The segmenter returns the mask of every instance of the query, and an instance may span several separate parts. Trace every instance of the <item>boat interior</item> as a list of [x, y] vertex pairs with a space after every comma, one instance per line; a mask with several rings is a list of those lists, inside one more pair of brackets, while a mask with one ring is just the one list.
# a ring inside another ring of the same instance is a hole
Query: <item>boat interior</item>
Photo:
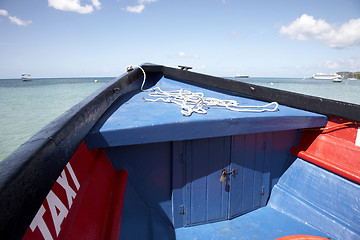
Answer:
[[[136, 68], [127, 68], [128, 72], [105, 85], [47, 125], [0, 163], [0, 239], [142, 239], [207, 239], [270, 239], [360, 239], [360, 105], [299, 94], [191, 72], [187, 68], [177, 69], [159, 65], [145, 64]], [[182, 94], [189, 91], [205, 97], [185, 106], [185, 101], [153, 93], [154, 88]], [[205, 100], [219, 105], [208, 105], [198, 108]]]
[[[352, 210], [360, 197], [359, 185], [334, 173], [291, 154], [291, 149], [297, 145], [305, 129], [324, 127], [328, 120], [326, 116], [281, 105], [273, 112], [233, 112], [221, 107], [207, 108], [207, 114], [194, 113], [187, 117], [180, 112], [181, 108], [174, 104], [161, 101], [157, 102], [148, 102], [143, 99], [149, 97], [149, 91], [140, 91], [141, 80], [129, 87], [123, 98], [118, 99], [97, 123], [86, 137], [85, 142], [89, 150], [102, 149], [116, 171], [126, 170], [128, 175], [121, 218], [120, 235], [119, 239], [272, 239], [295, 234], [316, 236], [334, 239], [360, 239], [360, 207], [356, 207], [357, 211]], [[267, 103], [239, 95], [230, 91], [224, 91], [183, 81], [155, 73], [149, 73], [144, 88], [159, 87], [164, 90], [186, 89], [195, 92], [202, 92], [207, 97], [236, 100], [240, 105], [263, 105]]]

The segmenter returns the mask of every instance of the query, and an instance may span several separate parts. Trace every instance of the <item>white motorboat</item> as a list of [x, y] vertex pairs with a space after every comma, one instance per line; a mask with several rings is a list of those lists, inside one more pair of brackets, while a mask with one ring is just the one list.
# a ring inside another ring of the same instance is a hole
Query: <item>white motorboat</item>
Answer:
[[24, 73], [23, 75], [22, 73], [21, 79], [24, 81], [31, 81], [32, 79], [30, 74], [28, 74]]

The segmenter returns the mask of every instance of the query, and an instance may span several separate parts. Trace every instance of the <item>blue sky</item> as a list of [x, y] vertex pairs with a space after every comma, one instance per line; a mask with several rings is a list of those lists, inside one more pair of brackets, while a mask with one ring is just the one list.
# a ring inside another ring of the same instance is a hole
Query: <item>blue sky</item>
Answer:
[[219, 76], [232, 76], [239, 73], [254, 76], [277, 77], [306, 77], [318, 72], [332, 73], [339, 71], [360, 71], [360, 0], [254, 0], [250, 1], [232, 0], [68, 0], [0, 0], [0, 78], [18, 78], [23, 73], [29, 73], [34, 77], [118, 76], [124, 72], [127, 65], [149, 62], [170, 66], [185, 65], [193, 66], [193, 71]]

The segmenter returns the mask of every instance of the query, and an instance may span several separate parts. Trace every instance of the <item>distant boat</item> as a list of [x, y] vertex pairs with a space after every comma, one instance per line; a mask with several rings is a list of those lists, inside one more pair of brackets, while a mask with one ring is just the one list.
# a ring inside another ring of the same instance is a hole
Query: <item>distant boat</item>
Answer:
[[313, 78], [316, 79], [329, 80], [337, 78], [340, 78], [341, 80], [341, 76], [335, 73], [333, 74], [317, 73], [313, 75]]
[[31, 81], [32, 79], [30, 74], [24, 74], [26, 73], [22, 74], [21, 79], [24, 81]]
[[333, 79], [333, 82], [342, 82], [342, 78], [341, 77], [337, 77]]
[[246, 75], [237, 74], [236, 76], [235, 74], [235, 78], [247, 78], [250, 76]]

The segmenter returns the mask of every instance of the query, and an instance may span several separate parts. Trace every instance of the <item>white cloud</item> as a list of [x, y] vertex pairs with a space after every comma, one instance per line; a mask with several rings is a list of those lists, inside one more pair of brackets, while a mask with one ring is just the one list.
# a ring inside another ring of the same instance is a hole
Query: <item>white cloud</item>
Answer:
[[27, 21], [24, 21], [20, 19], [15, 16], [10, 16], [8, 17], [11, 22], [16, 24], [20, 26], [26, 26], [32, 23], [32, 21], [31, 20]]
[[156, 0], [137, 0], [137, 3], [139, 4], [132, 6], [128, 6], [124, 9], [122, 9], [128, 12], [135, 13], [142, 13], [142, 12], [145, 8], [145, 4], [149, 4], [158, 1]]
[[338, 62], [327, 61], [324, 63], [324, 67], [327, 69], [338, 69], [340, 65], [339, 64]]
[[329, 70], [338, 71], [358, 71], [360, 68], [360, 58], [358, 57], [353, 57], [351, 58], [341, 58], [331, 61], [330, 60], [325, 62], [326, 63], [321, 64], [321, 68], [322, 67]]
[[95, 8], [99, 10], [101, 9], [101, 4], [99, 0], [92, 0], [92, 3]]
[[87, 4], [83, 5], [81, 4], [80, 0], [48, 0], [48, 3], [49, 7], [52, 7], [58, 10], [66, 11], [70, 11], [82, 14], [86, 14], [91, 13], [94, 11], [94, 6], [97, 10], [101, 8], [101, 4], [99, 0], [91, 0], [92, 5]]
[[4, 16], [8, 16], [8, 12], [6, 10], [2, 9], [0, 9], [0, 15]]
[[145, 9], [145, 5], [141, 4], [133, 6], [128, 6], [124, 9], [127, 11], [133, 13], [140, 13]]
[[10, 21], [12, 23], [16, 24], [20, 26], [26, 26], [32, 23], [32, 21], [31, 20], [25, 21], [18, 18], [19, 17], [8, 15], [10, 14], [6, 11], [8, 10], [0, 9], [0, 15], [7, 17]]
[[322, 19], [318, 20], [315, 20], [313, 16], [310, 16], [306, 14], [304, 14], [299, 18], [297, 18], [294, 22], [287, 26], [282, 26], [280, 30], [280, 34], [291, 39], [295, 39], [304, 41], [317, 36], [326, 32], [327, 32], [331, 31], [332, 27]]
[[186, 54], [184, 52], [180, 52], [179, 51], [178, 56], [183, 57], [185, 57]]
[[158, 1], [156, 0], [139, 0], [137, 1], [141, 4], [147, 4], [152, 3]]
[[299, 18], [287, 26], [282, 26], [280, 29], [280, 34], [285, 37], [302, 41], [314, 39], [325, 43], [333, 48], [345, 48], [355, 46], [357, 45], [360, 46], [360, 19], [353, 19], [339, 27], [337, 25], [328, 23], [322, 19], [317, 20], [312, 16], [306, 15], [308, 14], [304, 14]]
[[179, 52], [178, 55], [179, 57], [184, 58], [191, 58], [196, 59], [200, 57], [196, 54], [192, 54], [192, 55], [187, 54], [184, 52]]

